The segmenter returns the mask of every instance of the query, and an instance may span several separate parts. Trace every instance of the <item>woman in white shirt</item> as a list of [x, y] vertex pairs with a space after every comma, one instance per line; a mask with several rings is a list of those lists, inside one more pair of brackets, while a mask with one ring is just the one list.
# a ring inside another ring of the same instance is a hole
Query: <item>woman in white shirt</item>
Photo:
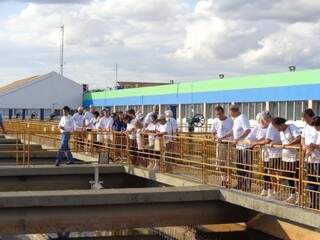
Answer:
[[[288, 183], [290, 194], [286, 201], [289, 203], [295, 203], [297, 199], [295, 193], [295, 179], [297, 178], [299, 162], [299, 153], [297, 149], [289, 148], [284, 148], [282, 151], [282, 162], [281, 167], [282, 175], [289, 178]], [[286, 124], [286, 119], [280, 118], [275, 118], [272, 122], [273, 127], [277, 129], [280, 133], [280, 137], [281, 141], [283, 147], [287, 147], [299, 145], [301, 142], [301, 132], [299, 128], [292, 124]]]

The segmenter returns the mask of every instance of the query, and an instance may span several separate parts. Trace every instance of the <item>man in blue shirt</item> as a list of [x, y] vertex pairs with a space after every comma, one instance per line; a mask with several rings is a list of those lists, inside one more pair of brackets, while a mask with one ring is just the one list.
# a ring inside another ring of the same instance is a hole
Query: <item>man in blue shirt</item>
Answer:
[[6, 133], [5, 130], [2, 117], [2, 115], [0, 112], [0, 126], [2, 130], [3, 133]]

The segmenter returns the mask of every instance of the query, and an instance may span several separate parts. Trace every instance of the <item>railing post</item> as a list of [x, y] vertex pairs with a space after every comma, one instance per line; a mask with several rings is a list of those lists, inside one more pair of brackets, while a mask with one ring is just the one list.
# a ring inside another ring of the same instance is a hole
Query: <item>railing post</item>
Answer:
[[19, 136], [17, 132], [16, 137], [16, 165], [19, 165]]
[[27, 158], [27, 164], [30, 165], [31, 165], [30, 156], [30, 132], [28, 132], [28, 142], [27, 149], [28, 147]]
[[[133, 165], [132, 158], [130, 153], [131, 153], [130, 147], [130, 143], [129, 134], [127, 133], [125, 133], [126, 150], [126, 154], [127, 164], [132, 165]], [[121, 152], [123, 148], [123, 140], [122, 142], [123, 136], [121, 136]]]
[[165, 162], [165, 151], [164, 140], [164, 136], [161, 136], [159, 140], [160, 142], [160, 157], [159, 161], [160, 171], [161, 173], [166, 172], [165, 165], [164, 160]]
[[229, 142], [227, 144], [227, 157], [226, 161], [227, 173], [227, 185], [226, 187], [230, 189], [232, 186], [232, 179], [231, 164], [232, 158], [231, 160], [232, 154], [232, 144], [233, 143]]
[[22, 148], [23, 152], [23, 162], [22, 160], [24, 166], [25, 164], [25, 153], [26, 149], [25, 148], [26, 137], [26, 133], [24, 130], [23, 135], [23, 144], [22, 142], [23, 146], [23, 150]]
[[207, 176], [206, 172], [207, 166], [206, 168], [207, 160], [207, 154], [206, 141], [204, 138], [202, 141], [202, 180], [203, 184], [206, 184], [207, 182]]
[[298, 178], [299, 176], [298, 183], [298, 198], [299, 206], [302, 206], [304, 203], [305, 190], [304, 183], [305, 176], [304, 165], [305, 156], [304, 158], [304, 152], [301, 146], [300, 145], [299, 151], [299, 155], [300, 159], [299, 164], [299, 173]]

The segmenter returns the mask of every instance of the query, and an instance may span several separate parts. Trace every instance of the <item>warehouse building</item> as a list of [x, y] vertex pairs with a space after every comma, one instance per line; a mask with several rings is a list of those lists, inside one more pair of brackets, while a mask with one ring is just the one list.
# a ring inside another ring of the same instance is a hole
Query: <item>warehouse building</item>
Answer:
[[56, 72], [52, 72], [47, 74], [39, 76], [35, 76], [16, 81], [0, 88], [0, 112], [4, 117], [11, 118], [21, 117], [22, 118], [30, 118], [32, 114], [36, 118], [48, 118], [51, 114], [59, 111], [63, 106], [67, 105], [74, 109], [75, 109], [82, 104], [83, 90], [83, 86], [74, 81], [62, 76]]
[[199, 113], [204, 115], [209, 123], [213, 117], [213, 109], [215, 105], [222, 105], [226, 110], [231, 103], [237, 103], [240, 105], [242, 112], [248, 115], [253, 120], [257, 113], [265, 109], [271, 111], [274, 116], [280, 116], [293, 121], [301, 120], [301, 114], [303, 110], [309, 107], [314, 109], [317, 114], [320, 114], [320, 70], [306, 70], [304, 71], [298, 71], [282, 73], [229, 78], [201, 81], [181, 83], [135, 89], [129, 89], [97, 92], [93, 93], [89, 92], [84, 95], [84, 106], [87, 107], [91, 104], [102, 107], [111, 107], [115, 110], [125, 110], [130, 108], [139, 109], [145, 112], [149, 112], [154, 104], [159, 104], [162, 112], [167, 109], [172, 109], [180, 123], [185, 123], [187, 118]]

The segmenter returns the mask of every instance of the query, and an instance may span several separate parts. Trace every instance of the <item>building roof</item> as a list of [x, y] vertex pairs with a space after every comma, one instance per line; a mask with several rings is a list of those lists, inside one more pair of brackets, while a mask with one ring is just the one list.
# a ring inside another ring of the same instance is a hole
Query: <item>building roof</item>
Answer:
[[[59, 74], [53, 71], [47, 74], [42, 75], [38, 75], [26, 78], [12, 82], [4, 86], [0, 87], [0, 96], [3, 96], [11, 93], [17, 91], [17, 90], [31, 85], [37, 82], [45, 80], [51, 77], [59, 75]], [[70, 81], [75, 82], [73, 81], [69, 79]]]
[[38, 76], [34, 76], [26, 78], [19, 80], [17, 80], [2, 87], [0, 87], [0, 95], [4, 95], [10, 93], [10, 92], [27, 85], [31, 84], [38, 79], [39, 76], [37, 75]]
[[201, 81], [197, 81], [152, 87], [148, 87], [136, 89], [131, 89], [117, 90], [105, 92], [87, 93], [84, 97], [85, 103], [98, 104], [104, 103], [112, 105], [119, 105], [123, 103], [129, 103], [133, 105], [144, 104], [152, 104], [156, 102], [160, 104], [194, 103], [209, 102], [215, 103], [230, 102], [270, 101], [273, 100], [278, 101], [314, 99], [320, 99], [320, 69], [308, 70], [292, 72], [258, 75]]

